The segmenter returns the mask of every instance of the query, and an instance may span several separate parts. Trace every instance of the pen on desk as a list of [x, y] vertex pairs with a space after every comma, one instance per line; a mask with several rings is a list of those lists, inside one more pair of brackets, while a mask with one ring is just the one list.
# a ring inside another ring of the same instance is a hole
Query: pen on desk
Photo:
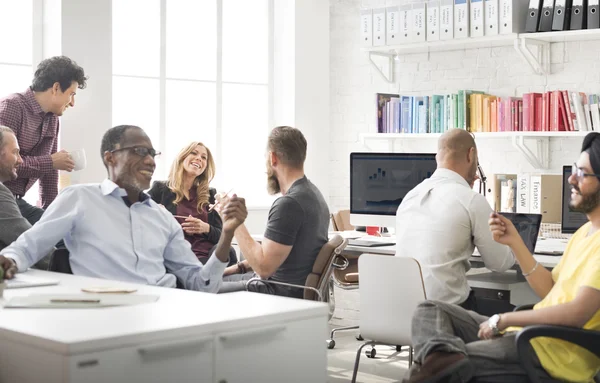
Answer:
[[50, 302], [53, 303], [100, 303], [100, 299], [51, 299]]
[[[211, 212], [218, 204], [219, 206], [220, 201], [216, 201], [216, 203], [209, 208], [208, 211], [209, 212]], [[233, 188], [231, 189], [226, 193], [225, 194], [224, 196], [228, 196], [233, 190]]]

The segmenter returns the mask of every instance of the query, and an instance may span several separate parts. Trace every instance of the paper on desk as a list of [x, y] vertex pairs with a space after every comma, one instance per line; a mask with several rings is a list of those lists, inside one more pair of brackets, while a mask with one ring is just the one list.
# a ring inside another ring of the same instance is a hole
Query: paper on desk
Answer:
[[[6, 308], [49, 308], [53, 309], [62, 308], [96, 308], [103, 307], [124, 306], [155, 302], [159, 299], [159, 295], [139, 294], [122, 295], [98, 294], [40, 294], [25, 296], [21, 296], [10, 298], [4, 306]], [[53, 300], [72, 301], [74, 302], [64, 302], [58, 303], [52, 302]], [[89, 301], [97, 300], [99, 302], [87, 303], [81, 302], [82, 300]]]

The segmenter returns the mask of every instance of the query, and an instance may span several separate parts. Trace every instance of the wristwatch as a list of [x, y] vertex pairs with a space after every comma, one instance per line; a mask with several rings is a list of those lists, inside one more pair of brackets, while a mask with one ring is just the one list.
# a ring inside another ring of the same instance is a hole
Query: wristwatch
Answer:
[[493, 332], [494, 336], [497, 336], [500, 332], [498, 328], [498, 324], [501, 318], [502, 317], [498, 314], [496, 314], [491, 317], [490, 317], [488, 321], [488, 325]]

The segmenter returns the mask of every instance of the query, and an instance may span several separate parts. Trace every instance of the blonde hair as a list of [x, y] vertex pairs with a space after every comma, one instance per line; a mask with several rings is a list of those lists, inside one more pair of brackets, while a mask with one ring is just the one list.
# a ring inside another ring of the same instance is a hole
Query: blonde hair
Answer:
[[207, 152], [207, 164], [204, 172], [193, 181], [193, 186], [196, 186], [197, 210], [200, 213], [203, 208], [209, 203], [209, 185], [215, 174], [215, 164], [211, 152], [207, 146], [200, 142], [193, 142], [181, 150], [172, 165], [169, 173], [167, 185], [171, 191], [175, 193], [176, 197], [174, 203], [176, 205], [183, 200], [184, 196], [183, 184], [185, 171], [183, 165], [183, 161], [195, 150], [197, 146], [201, 146], [205, 148]]

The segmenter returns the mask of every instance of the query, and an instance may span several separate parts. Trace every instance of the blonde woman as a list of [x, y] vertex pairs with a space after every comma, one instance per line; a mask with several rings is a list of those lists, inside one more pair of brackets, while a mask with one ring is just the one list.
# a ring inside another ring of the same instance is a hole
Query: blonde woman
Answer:
[[[184, 237], [191, 245], [192, 250], [200, 261], [205, 264], [219, 240], [222, 229], [222, 221], [217, 211], [209, 211], [209, 206], [215, 203], [216, 190], [209, 185], [215, 174], [215, 164], [210, 150], [200, 142], [192, 142], [180, 151], [173, 163], [167, 181], [155, 181], [148, 193], [154, 201], [164, 206], [180, 223], [184, 232]], [[235, 252], [232, 248], [230, 254], [230, 266], [237, 262]]]

